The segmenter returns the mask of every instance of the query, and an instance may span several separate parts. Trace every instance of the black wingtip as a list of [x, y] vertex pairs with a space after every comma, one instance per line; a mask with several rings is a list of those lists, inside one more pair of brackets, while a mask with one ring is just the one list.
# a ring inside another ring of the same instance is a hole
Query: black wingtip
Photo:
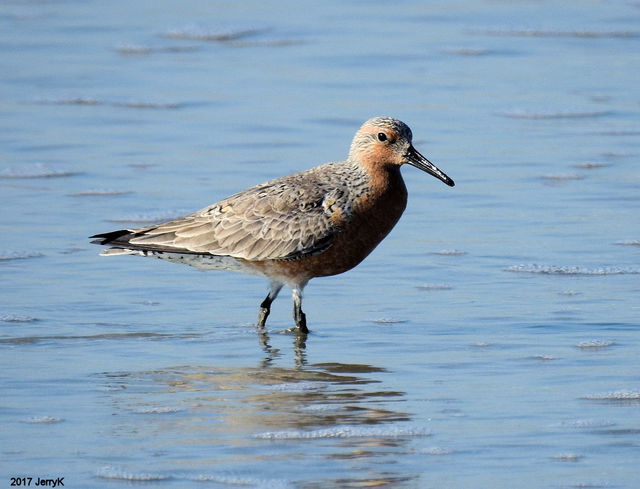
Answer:
[[129, 230], [119, 230], [111, 232], [98, 234], [88, 237], [93, 240], [90, 242], [94, 244], [104, 245], [114, 241], [121, 237], [131, 233]]

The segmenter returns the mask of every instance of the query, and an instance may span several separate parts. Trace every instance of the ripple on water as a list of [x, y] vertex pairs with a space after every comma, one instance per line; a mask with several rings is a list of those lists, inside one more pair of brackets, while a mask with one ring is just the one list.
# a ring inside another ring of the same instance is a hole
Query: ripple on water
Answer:
[[116, 196], [132, 194], [134, 192], [125, 190], [103, 189], [89, 189], [89, 190], [71, 193], [67, 195], [74, 197], [80, 197], [103, 196]]
[[576, 119], [595, 118], [610, 115], [613, 111], [603, 110], [574, 110], [556, 111], [552, 110], [548, 111], [535, 111], [520, 109], [514, 109], [516, 110], [498, 112], [497, 115], [508, 118], [525, 119], [542, 119]]
[[245, 26], [223, 25], [213, 25], [207, 26], [196, 24], [191, 24], [184, 26], [170, 29], [164, 32], [163, 36], [172, 39], [178, 39], [204, 41], [215, 41], [220, 42], [236, 40], [267, 31], [270, 28], [262, 26]]
[[211, 482], [227, 486], [242, 486], [275, 489], [287, 489], [293, 487], [289, 482], [283, 479], [261, 479], [247, 476], [237, 475], [211, 474], [202, 474], [189, 479], [198, 482]]
[[4, 261], [21, 260], [26, 259], [43, 257], [45, 255], [39, 252], [19, 251], [0, 251], [0, 261]]
[[550, 275], [610, 275], [633, 274], [640, 274], [640, 268], [622, 267], [611, 266], [607, 267], [592, 268], [577, 266], [560, 266], [548, 265], [526, 264], [512, 266], [505, 269], [505, 271], [520, 273], [547, 274]]
[[332, 428], [327, 428], [307, 431], [299, 430], [277, 431], [267, 432], [255, 434], [254, 437], [259, 439], [276, 440], [292, 440], [313, 439], [336, 438], [396, 438], [430, 436], [431, 434], [428, 430], [418, 427], [409, 428], [389, 427], [371, 427], [349, 426], [337, 426]]
[[27, 165], [19, 167], [10, 167], [0, 171], [0, 179], [25, 179], [48, 178], [56, 178], [74, 176], [79, 174], [82, 172], [61, 168], [56, 168], [44, 163], [36, 163]]
[[47, 98], [35, 100], [33, 103], [45, 105], [66, 105], [89, 106], [108, 106], [128, 108], [139, 109], [176, 109], [184, 107], [184, 103], [174, 102], [159, 102], [139, 100], [120, 101], [114, 100], [98, 99], [90, 97], [80, 96], [75, 97]]
[[583, 398], [589, 400], [598, 401], [616, 404], [640, 404], [640, 391], [628, 390], [625, 389], [601, 394], [588, 395]]
[[190, 213], [192, 211], [184, 210], [163, 210], [153, 212], [132, 214], [116, 218], [107, 219], [108, 222], [119, 223], [131, 223], [150, 224], [163, 222], [179, 218]]
[[578, 343], [577, 348], [584, 350], [598, 350], [607, 348], [616, 344], [613, 341], [597, 339], [592, 340], [584, 341]]
[[473, 33], [497, 36], [530, 37], [567, 37], [595, 39], [604, 38], [635, 38], [640, 36], [640, 32], [627, 30], [569, 30], [547, 29], [525, 28], [518, 29], [506, 28], [496, 29], [477, 30]]
[[26, 423], [33, 424], [51, 424], [58, 423], [63, 421], [63, 418], [56, 417], [50, 416], [35, 416], [25, 420]]
[[13, 323], [26, 323], [38, 321], [38, 319], [33, 317], [28, 316], [12, 315], [2, 315], [4, 316], [0, 316], [0, 321], [4, 322]]
[[97, 471], [96, 476], [103, 479], [114, 480], [119, 480], [133, 482], [146, 482], [170, 480], [173, 476], [164, 474], [156, 474], [140, 472], [130, 472], [111, 466], [105, 466]]

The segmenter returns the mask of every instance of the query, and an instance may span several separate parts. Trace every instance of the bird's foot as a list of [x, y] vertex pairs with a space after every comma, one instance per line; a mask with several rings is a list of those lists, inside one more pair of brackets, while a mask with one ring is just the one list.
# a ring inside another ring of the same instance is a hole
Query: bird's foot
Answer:
[[298, 331], [303, 334], [307, 334], [310, 332], [309, 331], [306, 325], [306, 317], [305, 313], [300, 310], [296, 310], [295, 313], [294, 317]]
[[260, 307], [258, 315], [257, 327], [262, 330], [265, 326], [268, 315], [269, 317], [270, 310], [269, 308], [261, 307]]

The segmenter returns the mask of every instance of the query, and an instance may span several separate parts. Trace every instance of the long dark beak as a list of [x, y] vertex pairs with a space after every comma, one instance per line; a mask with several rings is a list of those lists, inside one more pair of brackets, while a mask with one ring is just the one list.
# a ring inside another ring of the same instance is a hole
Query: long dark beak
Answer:
[[406, 153], [407, 163], [426, 172], [442, 181], [449, 186], [453, 187], [455, 185], [454, 181], [422, 155], [411, 145]]

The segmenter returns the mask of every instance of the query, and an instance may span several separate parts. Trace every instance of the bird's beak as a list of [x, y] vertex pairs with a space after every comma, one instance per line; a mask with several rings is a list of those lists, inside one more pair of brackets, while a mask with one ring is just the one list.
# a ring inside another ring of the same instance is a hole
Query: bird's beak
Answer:
[[442, 181], [449, 186], [453, 187], [455, 185], [454, 181], [422, 155], [411, 145], [406, 154], [407, 163], [426, 172]]

